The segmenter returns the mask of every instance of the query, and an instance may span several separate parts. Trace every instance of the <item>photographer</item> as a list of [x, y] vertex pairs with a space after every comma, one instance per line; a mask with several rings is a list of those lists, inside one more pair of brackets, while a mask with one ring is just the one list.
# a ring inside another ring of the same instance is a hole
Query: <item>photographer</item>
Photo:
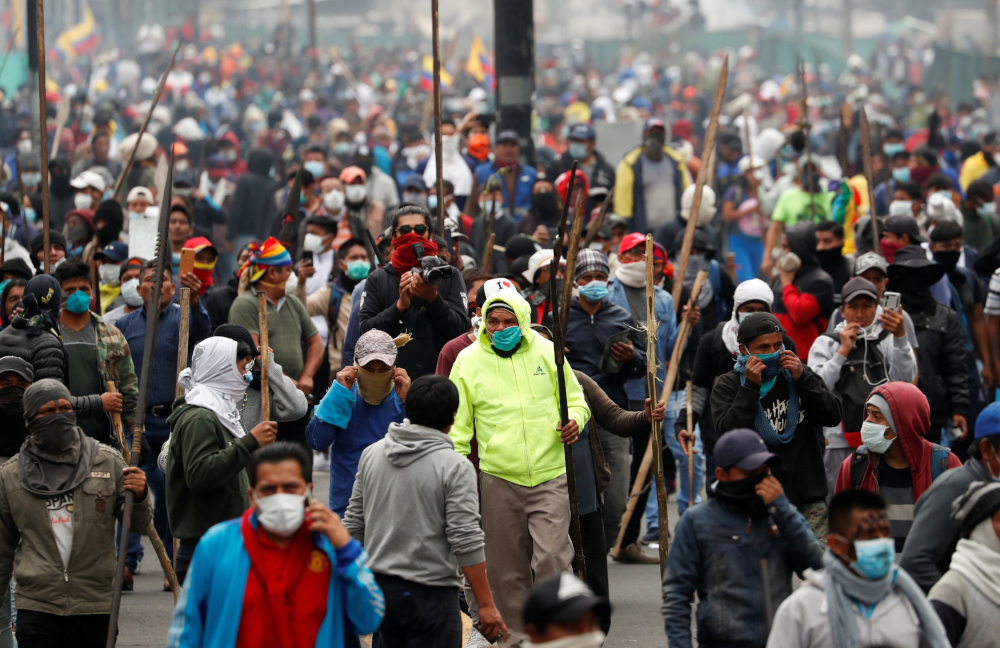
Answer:
[[425, 207], [411, 203], [402, 203], [391, 216], [392, 251], [391, 262], [370, 274], [367, 278], [360, 308], [361, 334], [376, 328], [394, 337], [404, 332], [409, 334], [413, 343], [399, 349], [397, 366], [403, 368], [412, 379], [435, 372], [438, 355], [447, 342], [469, 330], [466, 293], [462, 276], [453, 268], [444, 264], [429, 271], [422, 267], [418, 251], [421, 247], [425, 265], [441, 262], [436, 258], [437, 246], [432, 240], [431, 217]]

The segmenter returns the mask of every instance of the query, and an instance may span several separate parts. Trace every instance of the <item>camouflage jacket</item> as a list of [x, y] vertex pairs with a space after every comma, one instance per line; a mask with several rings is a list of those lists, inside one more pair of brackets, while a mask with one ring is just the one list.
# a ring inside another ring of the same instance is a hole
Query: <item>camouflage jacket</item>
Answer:
[[125, 433], [129, 434], [135, 419], [138, 396], [138, 381], [129, 347], [125, 336], [115, 327], [107, 323], [97, 313], [89, 312], [95, 325], [97, 336], [98, 369], [103, 383], [113, 381], [118, 392], [122, 393], [123, 401], [122, 422]]

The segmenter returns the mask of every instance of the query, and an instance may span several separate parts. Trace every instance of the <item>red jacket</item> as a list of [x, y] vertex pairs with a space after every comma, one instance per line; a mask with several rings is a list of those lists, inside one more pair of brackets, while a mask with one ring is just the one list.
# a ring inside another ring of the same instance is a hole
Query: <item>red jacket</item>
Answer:
[[782, 302], [786, 312], [774, 314], [785, 329], [787, 334], [795, 343], [802, 361], [806, 361], [810, 347], [817, 337], [825, 332], [829, 320], [821, 316], [821, 310], [819, 302], [814, 295], [808, 293], [800, 292], [794, 284], [789, 284], [781, 289]]
[[[901, 382], [891, 382], [873, 389], [872, 394], [880, 394], [889, 405], [898, 438], [910, 469], [915, 503], [931, 484], [932, 480], [931, 464], [933, 444], [923, 438], [930, 428], [930, 409], [927, 399], [917, 387], [909, 383]], [[852, 455], [844, 460], [840, 467], [834, 493], [852, 489], [851, 466]], [[878, 484], [873, 472], [872, 463], [873, 453], [868, 452], [868, 461], [860, 487], [878, 494]], [[948, 460], [948, 469], [961, 466], [961, 462], [955, 454], [951, 453]]]

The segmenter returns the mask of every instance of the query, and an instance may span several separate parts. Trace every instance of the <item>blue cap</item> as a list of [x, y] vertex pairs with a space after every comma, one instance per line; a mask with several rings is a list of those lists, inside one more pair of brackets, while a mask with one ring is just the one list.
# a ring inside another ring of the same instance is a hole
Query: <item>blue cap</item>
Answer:
[[94, 259], [103, 259], [115, 263], [121, 263], [129, 257], [128, 245], [120, 241], [113, 241], [104, 247], [102, 251], [94, 255]]
[[750, 471], [755, 470], [768, 461], [777, 457], [777, 455], [768, 451], [767, 447], [760, 435], [749, 429], [736, 429], [722, 434], [714, 449], [714, 455], [716, 466], [723, 468], [737, 467], [742, 470]]
[[974, 438], [979, 439], [996, 435], [1000, 435], [1000, 400], [990, 404], [982, 410], [977, 418], [976, 422]]
[[410, 189], [414, 189], [421, 192], [425, 192], [428, 191], [427, 185], [424, 181], [422, 176], [416, 173], [412, 173], [407, 177], [402, 186], [403, 190]]
[[570, 129], [568, 138], [569, 140], [584, 141], [595, 141], [596, 135], [594, 128], [588, 124], [577, 124]]

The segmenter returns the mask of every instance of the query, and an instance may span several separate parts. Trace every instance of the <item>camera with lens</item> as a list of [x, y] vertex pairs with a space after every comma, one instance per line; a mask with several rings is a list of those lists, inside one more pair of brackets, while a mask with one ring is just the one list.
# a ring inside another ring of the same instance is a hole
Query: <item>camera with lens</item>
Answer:
[[454, 269], [448, 264], [435, 255], [425, 257], [423, 245], [417, 242], [411, 246], [416, 256], [420, 261], [420, 267], [412, 269], [412, 272], [422, 277], [428, 284], [436, 286], [446, 279], [451, 277]]

